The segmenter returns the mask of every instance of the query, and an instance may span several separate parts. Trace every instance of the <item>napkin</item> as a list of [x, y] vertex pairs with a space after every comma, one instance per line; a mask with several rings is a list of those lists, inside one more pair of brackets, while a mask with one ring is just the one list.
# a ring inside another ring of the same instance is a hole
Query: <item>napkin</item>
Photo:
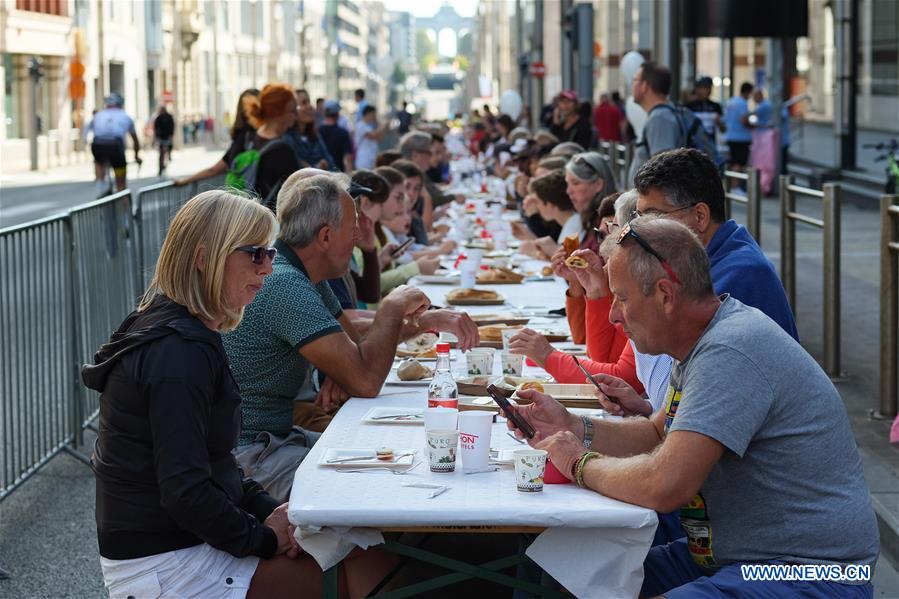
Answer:
[[305, 527], [296, 529], [295, 537], [302, 549], [314, 558], [324, 572], [340, 562], [357, 546], [363, 549], [385, 542], [380, 530], [365, 528], [335, 527]]

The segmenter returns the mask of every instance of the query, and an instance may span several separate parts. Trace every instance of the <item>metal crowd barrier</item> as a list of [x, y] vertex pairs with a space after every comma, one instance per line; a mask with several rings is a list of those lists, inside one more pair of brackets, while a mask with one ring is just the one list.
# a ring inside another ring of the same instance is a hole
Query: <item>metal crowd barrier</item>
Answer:
[[[781, 277], [788, 300], [795, 314], [797, 309], [796, 298], [796, 223], [800, 222], [823, 230], [823, 368], [830, 377], [840, 377], [841, 298], [840, 283], [841, 209], [840, 184], [828, 183], [819, 190], [793, 185], [790, 176], [780, 176], [781, 232]], [[796, 195], [822, 199], [823, 219], [818, 219], [796, 212]]]
[[71, 302], [73, 281], [71, 266], [72, 233], [68, 216], [58, 216], [0, 230], [0, 376], [0, 501], [6, 497], [32, 474], [72, 443], [75, 429], [74, 413], [76, 337], [74, 333], [75, 310]]
[[222, 177], [179, 188], [164, 183], [138, 191], [134, 204], [129, 190], [71, 209], [68, 213], [0, 230], [0, 502], [55, 456], [64, 451], [85, 462], [88, 460], [78, 449], [83, 443], [83, 428], [91, 427], [98, 410], [98, 395], [81, 384], [80, 369], [135, 306], [156, 260], [171, 217], [196, 192], [222, 185]]
[[[131, 193], [128, 189], [72, 210], [69, 214], [73, 235], [74, 295], [78, 344], [76, 358], [78, 363], [90, 363], [97, 349], [133, 310], [142, 287], [138, 280], [134, 248], [135, 226]], [[83, 429], [90, 426], [99, 411], [99, 393], [77, 384], [76, 418], [81, 424], [76, 430], [76, 446], [81, 446]]]
[[880, 309], [881, 338], [880, 343], [880, 409], [877, 417], [891, 418], [895, 416], [899, 407], [899, 195], [883, 195], [881, 199], [880, 206], [881, 210]]
[[626, 144], [618, 142], [600, 141], [598, 147], [599, 153], [606, 157], [609, 162], [616, 179], [619, 189], [625, 190], [631, 187], [628, 176], [631, 163], [632, 163], [634, 151], [633, 144]]
[[[746, 219], [746, 228], [755, 239], [757, 243], [761, 244], [760, 228], [761, 218], [761, 197], [760, 170], [751, 167], [747, 172], [743, 172], [728, 170], [724, 170], [723, 181], [725, 192], [725, 208], [727, 218], [731, 218], [731, 202], [737, 202], [746, 205], [747, 212]], [[739, 181], [745, 183], [746, 190], [745, 195], [734, 193], [728, 190], [728, 184], [733, 181]]]

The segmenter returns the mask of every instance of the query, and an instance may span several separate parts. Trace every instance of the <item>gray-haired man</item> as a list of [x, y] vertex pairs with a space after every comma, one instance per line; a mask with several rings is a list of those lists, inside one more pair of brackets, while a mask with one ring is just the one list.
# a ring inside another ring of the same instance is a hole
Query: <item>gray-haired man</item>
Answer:
[[[855, 566], [872, 566], [877, 558], [879, 541], [877, 526], [848, 417], [837, 390], [811, 356], [771, 318], [729, 296], [715, 296], [705, 249], [693, 232], [671, 219], [641, 216], [602, 243], [614, 300], [609, 320], [620, 324], [641, 353], [667, 354], [676, 358], [664, 407], [649, 419], [597, 420], [571, 415], [548, 395], [522, 391], [534, 403], [516, 409], [539, 431], [532, 442], [549, 451], [553, 464], [579, 484], [615, 499], [665, 512], [680, 508], [682, 526], [688, 537], [652, 548], [645, 562], [642, 595], [675, 598], [725, 596], [784, 596], [871, 597], [870, 580], [853, 577]], [[817, 582], [744, 580], [743, 565], [775, 563], [821, 565]]]

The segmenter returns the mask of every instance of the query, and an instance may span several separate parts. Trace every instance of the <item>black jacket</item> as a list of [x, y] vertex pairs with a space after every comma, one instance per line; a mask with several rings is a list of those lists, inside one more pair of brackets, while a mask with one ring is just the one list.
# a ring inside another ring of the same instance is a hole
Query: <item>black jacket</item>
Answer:
[[240, 430], [240, 399], [219, 334], [212, 331], [180, 305], [160, 295], [146, 311], [132, 313], [95, 356], [93, 365], [84, 365], [81, 375], [86, 386], [101, 392], [99, 432], [91, 460], [96, 477], [96, 514], [100, 555], [110, 559], [138, 558], [205, 543], [236, 556], [272, 557], [278, 547], [275, 532], [261, 522], [279, 505], [256, 482], [244, 478], [231, 453]]
[[154, 135], [157, 139], [166, 140], [171, 139], [174, 133], [175, 125], [172, 115], [168, 113], [159, 114], [154, 121]]

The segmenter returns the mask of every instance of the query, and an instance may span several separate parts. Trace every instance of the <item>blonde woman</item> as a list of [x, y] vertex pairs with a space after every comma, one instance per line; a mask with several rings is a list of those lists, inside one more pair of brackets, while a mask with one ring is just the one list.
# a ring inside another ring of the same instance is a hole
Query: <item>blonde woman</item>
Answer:
[[111, 597], [206, 596], [233, 598], [320, 594], [321, 571], [312, 559], [301, 556], [287, 517], [287, 505], [276, 502], [255, 481], [244, 478], [231, 454], [240, 427], [240, 399], [219, 334], [236, 327], [272, 268], [276, 222], [270, 211], [253, 201], [222, 191], [207, 191], [191, 199], [173, 219], [160, 253], [154, 277], [138, 307], [81, 371], [85, 385], [101, 392], [99, 431], [92, 460], [96, 478], [98, 540], [105, 585]]

